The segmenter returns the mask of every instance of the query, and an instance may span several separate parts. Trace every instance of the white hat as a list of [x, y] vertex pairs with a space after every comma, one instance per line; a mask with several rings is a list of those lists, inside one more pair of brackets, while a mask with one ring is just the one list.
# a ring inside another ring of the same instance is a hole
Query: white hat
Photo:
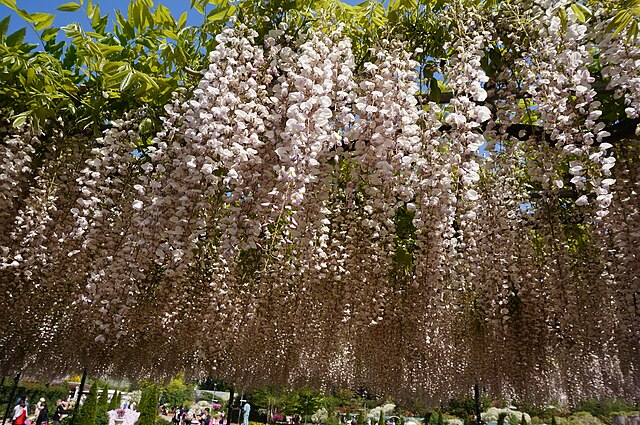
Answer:
[[42, 402], [46, 402], [45, 398], [40, 398], [40, 400], [38, 401]]

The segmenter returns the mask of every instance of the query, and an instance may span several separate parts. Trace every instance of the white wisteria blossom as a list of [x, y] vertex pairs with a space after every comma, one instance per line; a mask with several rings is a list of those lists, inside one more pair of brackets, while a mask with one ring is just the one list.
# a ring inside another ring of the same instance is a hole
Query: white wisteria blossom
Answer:
[[[453, 34], [442, 50], [448, 55], [434, 65], [442, 96], [426, 97], [421, 67], [409, 41], [381, 37], [360, 57], [346, 30], [329, 19], [292, 30], [283, 22], [264, 34], [234, 20], [215, 36], [216, 46], [195, 90], [175, 92], [149, 142], [140, 135], [146, 111], [129, 111], [82, 150], [62, 133], [41, 135], [27, 125], [17, 128], [0, 122], [0, 270], [1, 300], [0, 367], [39, 377], [58, 377], [86, 366], [95, 374], [161, 379], [183, 369], [191, 377], [214, 375], [249, 388], [261, 385], [365, 386], [379, 391], [440, 399], [463, 393], [478, 379], [494, 393], [535, 400], [639, 394], [640, 206], [638, 124], [640, 113], [640, 46], [632, 37], [607, 31], [610, 13], [596, 9], [588, 19], [538, 0], [530, 5], [501, 2], [500, 11], [479, 16], [471, 6], [450, 7], [438, 17]], [[615, 102], [616, 119], [606, 117], [604, 102]], [[199, 334], [193, 344], [182, 343], [196, 328]], [[596, 87], [596, 78], [605, 78], [607, 87]], [[47, 148], [52, 139], [66, 149]]]

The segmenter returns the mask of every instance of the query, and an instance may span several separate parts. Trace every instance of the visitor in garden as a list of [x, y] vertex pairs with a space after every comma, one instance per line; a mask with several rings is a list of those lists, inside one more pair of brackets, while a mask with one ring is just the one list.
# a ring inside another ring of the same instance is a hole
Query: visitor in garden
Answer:
[[63, 418], [66, 413], [67, 415], [67, 403], [61, 399], [57, 399], [56, 404], [56, 408], [55, 412], [53, 416], [53, 425], [59, 425]]
[[204, 414], [200, 416], [200, 425], [211, 425], [212, 418], [211, 417], [209, 408], [205, 408], [204, 410]]
[[249, 419], [249, 415], [251, 407], [248, 401], [244, 403], [243, 410], [243, 425], [248, 425]]
[[181, 414], [182, 406], [178, 407], [177, 404], [174, 408], [173, 416], [172, 419], [172, 423], [175, 424], [179, 424], [181, 420]]
[[19, 405], [21, 401], [24, 401], [24, 407], [28, 416], [29, 408], [29, 395], [25, 394], [18, 398], [17, 402], [16, 400], [16, 405]]
[[36, 417], [36, 425], [48, 425], [49, 419], [49, 414], [46, 402], [42, 397], [39, 402], [40, 407], [38, 411], [38, 415]]
[[183, 407], [181, 410], [180, 423], [180, 425], [187, 425], [188, 423], [188, 413]]
[[27, 417], [26, 399], [21, 398], [18, 403], [14, 408], [12, 419], [13, 425], [24, 425]]
[[181, 405], [179, 410], [180, 412], [180, 417], [179, 417], [181, 425], [185, 425], [187, 423], [186, 421], [187, 409], [183, 406], [185, 405]]
[[40, 412], [45, 405], [46, 405], [46, 401], [44, 398], [40, 398], [38, 402], [35, 407], [35, 415], [36, 421], [39, 416]]

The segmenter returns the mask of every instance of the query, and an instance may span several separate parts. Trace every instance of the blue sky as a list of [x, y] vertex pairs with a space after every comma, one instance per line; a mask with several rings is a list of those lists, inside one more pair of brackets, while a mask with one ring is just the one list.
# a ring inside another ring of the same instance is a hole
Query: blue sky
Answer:
[[[42, 12], [55, 14], [54, 26], [60, 27], [72, 22], [79, 22], [84, 26], [89, 24], [81, 10], [76, 12], [62, 12], [55, 9], [60, 5], [73, 0], [17, 0], [18, 7], [31, 13], [36, 12]], [[202, 21], [202, 16], [196, 10], [190, 10], [190, 0], [164, 0], [158, 1], [154, 0], [154, 5], [161, 4], [169, 8], [176, 19], [185, 11], [189, 11], [187, 22], [191, 25], [199, 25]], [[93, 3], [99, 5], [103, 15], [108, 12], [112, 16], [114, 15], [113, 11], [118, 10], [126, 12], [130, 0], [94, 0]], [[12, 15], [9, 30], [9, 34], [20, 28], [28, 26], [21, 19], [7, 7], [0, 4], [0, 20], [8, 15]], [[37, 43], [38, 40], [33, 31], [27, 30], [26, 41]], [[346, 0], [345, 2], [353, 5], [361, 2], [364, 0]]]

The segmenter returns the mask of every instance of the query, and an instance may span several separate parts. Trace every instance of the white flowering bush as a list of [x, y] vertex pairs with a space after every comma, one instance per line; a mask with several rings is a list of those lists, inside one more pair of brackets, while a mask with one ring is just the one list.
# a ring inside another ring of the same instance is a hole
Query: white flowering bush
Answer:
[[531, 423], [531, 418], [529, 414], [512, 409], [508, 408], [500, 408], [492, 407], [481, 413], [481, 417], [484, 422], [497, 422], [498, 416], [502, 413], [506, 413], [505, 423], [506, 422], [512, 425], [518, 425], [522, 423], [522, 415], [529, 424]]
[[393, 37], [392, 22], [366, 41], [343, 7], [278, 13], [250, 25], [233, 17], [214, 34], [207, 65], [193, 90], [178, 90], [160, 112], [139, 103], [110, 119], [108, 128], [95, 138], [86, 131], [66, 133], [66, 124], [50, 120], [48, 129], [21, 118], [11, 125], [12, 110], [4, 106], [0, 129], [0, 264], [1, 306], [0, 365], [39, 377], [61, 376], [86, 365], [94, 374], [161, 379], [182, 370], [194, 378], [213, 374], [248, 389], [261, 384], [366, 387], [412, 397], [427, 388], [430, 397], [439, 399], [463, 393], [478, 379], [495, 393], [529, 400], [564, 399], [638, 393], [638, 283], [640, 246], [638, 108], [640, 45], [628, 28], [612, 29], [613, 11], [560, 2], [538, 1], [474, 6], [461, 1], [432, 13], [433, 31], [445, 27], [439, 46]]
[[311, 416], [311, 422], [314, 423], [325, 423], [329, 417], [328, 412], [326, 408], [323, 407], [319, 409], [312, 415]]
[[391, 403], [386, 403], [386, 404], [373, 408], [367, 411], [367, 417], [372, 419], [374, 423], [379, 419], [381, 412], [385, 415], [389, 415], [392, 414], [396, 406], [395, 404]]
[[212, 404], [204, 400], [201, 400], [191, 406], [190, 411], [195, 412], [199, 411], [203, 413], [206, 408], [210, 409], [210, 412], [213, 411], [212, 406]]

